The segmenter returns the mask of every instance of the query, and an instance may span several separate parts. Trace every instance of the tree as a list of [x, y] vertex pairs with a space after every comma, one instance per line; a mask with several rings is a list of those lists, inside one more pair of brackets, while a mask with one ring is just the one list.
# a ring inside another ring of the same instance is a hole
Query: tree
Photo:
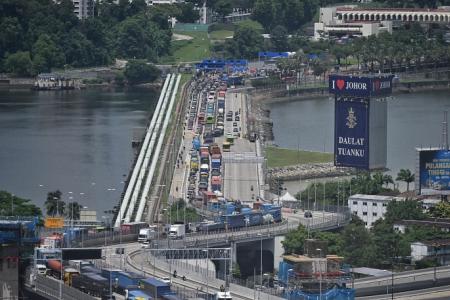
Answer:
[[232, 4], [230, 0], [218, 0], [214, 5], [213, 10], [219, 15], [223, 22], [225, 22], [225, 17], [231, 13], [232, 11]]
[[67, 219], [79, 220], [80, 218], [80, 210], [81, 210], [83, 206], [80, 204], [76, 202], [70, 202], [68, 203], [67, 204], [67, 209], [66, 214], [65, 214]]
[[420, 202], [415, 200], [408, 200], [403, 201], [396, 201], [394, 200], [389, 202], [386, 211], [384, 218], [388, 223], [392, 224], [396, 221], [401, 220], [419, 220], [425, 218], [425, 214], [423, 212], [422, 207]]
[[433, 217], [442, 218], [450, 218], [450, 203], [442, 201], [441, 201], [431, 210], [431, 214]]
[[185, 207], [185, 202], [181, 199], [179, 199], [179, 200], [172, 204], [168, 212], [167, 220], [171, 220], [173, 222], [171, 223], [178, 222], [195, 222], [199, 221], [200, 217], [197, 213], [195, 209], [190, 207]]
[[124, 75], [128, 82], [133, 85], [136, 84], [151, 82], [155, 81], [160, 75], [161, 71], [156, 67], [152, 64], [147, 64], [141, 61], [132, 60], [128, 62], [124, 71]]
[[192, 3], [180, 3], [178, 4], [177, 4], [180, 10], [180, 14], [177, 16], [177, 20], [182, 23], [192, 23], [196, 22], [199, 18], [200, 17], [198, 12]]
[[7, 216], [34, 216], [41, 217], [42, 215], [41, 209], [32, 203], [27, 199], [20, 198], [5, 191], [0, 191], [0, 215]]
[[415, 179], [414, 173], [413, 175], [409, 169], [401, 169], [397, 175], [396, 181], [402, 181], [406, 182], [407, 186], [407, 191], [409, 191], [409, 185], [412, 181], [413, 183]]
[[235, 32], [232, 41], [226, 41], [225, 46], [227, 50], [232, 56], [246, 58], [253, 58], [257, 56], [258, 51], [262, 50], [263, 41], [263, 37], [258, 32], [255, 28], [256, 27], [254, 23], [242, 22], [238, 27]]
[[65, 202], [61, 200], [62, 192], [58, 190], [54, 191], [47, 194], [47, 198], [45, 202], [46, 212], [47, 210], [47, 215], [52, 216], [63, 216], [65, 211]]
[[377, 266], [378, 256], [376, 250], [375, 244], [371, 235], [369, 231], [363, 226], [353, 224], [349, 224], [351, 225], [346, 226], [342, 234], [342, 251], [346, 261], [350, 264], [354, 266]]
[[303, 225], [299, 225], [297, 229], [286, 234], [285, 239], [282, 243], [284, 249], [284, 253], [287, 254], [294, 253], [298, 254], [302, 254], [304, 250], [304, 243], [308, 236], [307, 230], [306, 229]]
[[281, 25], [277, 25], [271, 32], [271, 40], [272, 48], [276, 51], [288, 51], [289, 47], [287, 31], [285, 27]]
[[7, 71], [12, 73], [17, 76], [30, 76], [32, 72], [32, 63], [29, 52], [24, 52], [20, 51], [15, 53], [8, 56], [5, 63], [5, 67]]
[[33, 47], [33, 52], [32, 50], [33, 57], [33, 61], [34, 69], [38, 72], [50, 72], [52, 67], [61, 67], [65, 64], [65, 59], [64, 54], [61, 48], [57, 46], [50, 36], [46, 34], [41, 34]]
[[263, 28], [269, 28], [271, 25], [273, 17], [272, 10], [272, 1], [270, 0], [256, 0], [253, 11], [253, 18], [257, 21], [265, 27]]

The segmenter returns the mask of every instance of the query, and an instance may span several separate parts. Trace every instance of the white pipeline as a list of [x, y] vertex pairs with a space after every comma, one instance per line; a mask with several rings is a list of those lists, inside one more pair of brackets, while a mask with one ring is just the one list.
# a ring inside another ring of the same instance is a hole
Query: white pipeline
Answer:
[[140, 169], [135, 188], [133, 189], [131, 197], [129, 206], [125, 216], [125, 222], [130, 222], [132, 217], [133, 212], [138, 201], [142, 183], [147, 172], [149, 165], [150, 159], [154, 150], [155, 139], [159, 134], [162, 122], [162, 119], [165, 114], [166, 109], [169, 102], [170, 96], [172, 92], [174, 81], [175, 83], [175, 76], [172, 76], [169, 83], [168, 88], [165, 94], [164, 99], [156, 120], [149, 144], [145, 153], [143, 165]]
[[148, 128], [147, 129], [145, 137], [139, 154], [129, 182], [116, 219], [115, 223], [115, 227], [119, 227], [121, 223], [121, 216], [125, 216], [125, 211], [128, 205], [131, 193], [132, 193], [139, 170], [143, 161], [144, 155], [148, 146], [149, 141], [154, 128], [154, 125], [156, 121], [156, 118], [162, 103], [167, 90], [167, 87], [171, 77], [170, 73], [166, 79], [163, 86], [159, 99], [152, 118]]
[[[162, 146], [167, 128], [175, 101], [176, 96], [181, 76], [182, 75], [178, 75], [176, 83], [172, 95], [168, 110], [166, 112], [163, 128], [159, 137], [158, 143], [153, 157], [152, 162], [148, 176], [147, 176], [143, 192], [142, 191], [141, 198], [139, 203], [138, 212], [137, 210], [135, 221], [137, 222], [141, 221], [147, 198], [147, 194], [148, 194], [153, 177], [158, 162], [159, 160], [161, 164], [160, 172], [162, 172], [164, 167], [164, 161], [160, 161], [159, 156]], [[152, 209], [149, 206], [149, 213]], [[154, 203], [149, 203], [150, 206]]]

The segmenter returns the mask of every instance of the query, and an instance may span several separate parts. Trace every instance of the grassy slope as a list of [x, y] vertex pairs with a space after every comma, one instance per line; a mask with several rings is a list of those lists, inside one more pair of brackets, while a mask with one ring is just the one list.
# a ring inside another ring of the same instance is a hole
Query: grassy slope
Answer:
[[172, 42], [172, 55], [161, 58], [161, 63], [175, 63], [188, 62], [199, 61], [210, 56], [210, 40], [209, 40], [206, 32], [188, 31], [181, 32], [174, 32], [194, 37], [192, 40], [181, 40]]
[[268, 167], [279, 167], [293, 165], [311, 163], [316, 163], [331, 162], [333, 158], [333, 153], [328, 153], [305, 151], [299, 150], [301, 151], [294, 150], [275, 147], [266, 147], [266, 154], [268, 161]]
[[225, 38], [233, 36], [234, 32], [233, 31], [225, 30], [217, 30], [219, 31], [214, 31], [210, 32], [209, 37], [210, 35], [210, 39], [215, 40], [225, 40]]

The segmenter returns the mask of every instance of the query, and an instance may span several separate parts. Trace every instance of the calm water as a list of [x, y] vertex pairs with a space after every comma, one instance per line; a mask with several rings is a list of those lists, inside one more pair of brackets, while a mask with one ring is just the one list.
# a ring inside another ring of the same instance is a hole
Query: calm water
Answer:
[[97, 211], [100, 219], [104, 210], [109, 210], [117, 203], [123, 188], [124, 175], [128, 174], [133, 158], [131, 143], [133, 128], [145, 126], [149, 116], [156, 105], [157, 93], [147, 90], [120, 91], [85, 90], [81, 91], [43, 91], [39, 92], [25, 91], [0, 91], [0, 190], [6, 190], [18, 196], [31, 199], [38, 205], [42, 207], [48, 191], [59, 189], [63, 192], [63, 197], [67, 202], [76, 201]]
[[[396, 175], [400, 168], [408, 168], [413, 171], [415, 167], [415, 147], [438, 146], [441, 142], [443, 111], [450, 111], [450, 91], [431, 91], [411, 94], [403, 94], [395, 95], [395, 99], [388, 101], [388, 131], [387, 168], [392, 169], [390, 173]], [[281, 147], [319, 151], [333, 152], [334, 118], [334, 102], [326, 98], [323, 99], [299, 100], [281, 103], [274, 103], [270, 105], [271, 115], [274, 125], [273, 129], [275, 138], [274, 142]]]

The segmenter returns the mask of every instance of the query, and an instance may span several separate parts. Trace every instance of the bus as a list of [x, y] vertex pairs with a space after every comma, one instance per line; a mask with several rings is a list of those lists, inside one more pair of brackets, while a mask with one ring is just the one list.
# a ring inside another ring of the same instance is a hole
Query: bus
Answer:
[[223, 152], [230, 152], [231, 144], [229, 142], [225, 141], [224, 141], [222, 146], [223, 148]]

